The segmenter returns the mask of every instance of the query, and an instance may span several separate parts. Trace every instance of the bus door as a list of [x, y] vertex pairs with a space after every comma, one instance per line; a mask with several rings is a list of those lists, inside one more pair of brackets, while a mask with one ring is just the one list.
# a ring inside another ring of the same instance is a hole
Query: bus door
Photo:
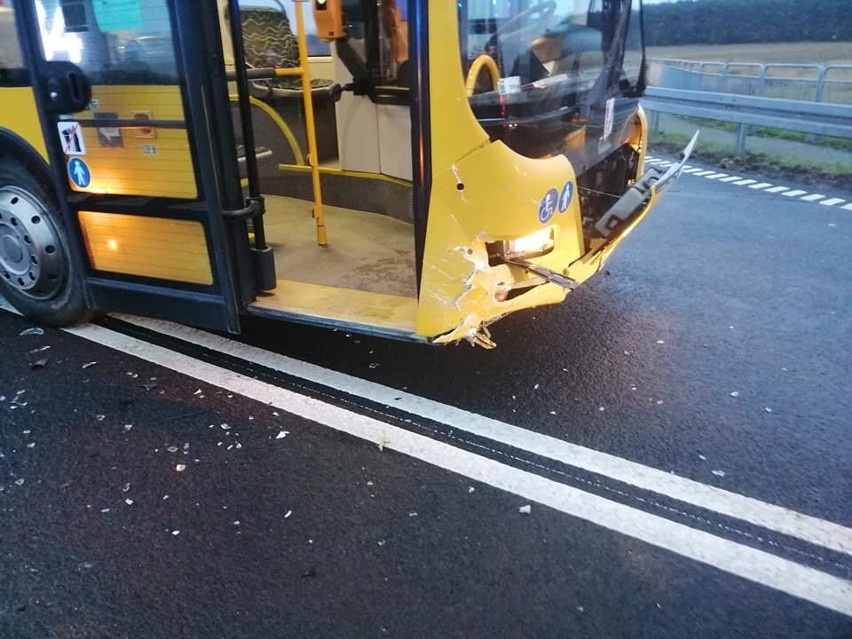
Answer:
[[246, 217], [252, 214], [242, 195], [215, 2], [188, 2], [180, 0], [38, 0], [16, 3], [29, 41], [28, 56], [51, 162], [68, 224], [78, 243], [78, 257], [85, 266], [85, 288], [91, 307], [101, 310], [126, 312], [237, 332], [239, 311], [256, 294]]

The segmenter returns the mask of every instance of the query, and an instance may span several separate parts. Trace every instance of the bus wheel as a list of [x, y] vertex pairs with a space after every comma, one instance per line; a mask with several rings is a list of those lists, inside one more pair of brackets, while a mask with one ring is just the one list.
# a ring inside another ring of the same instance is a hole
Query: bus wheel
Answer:
[[59, 207], [50, 187], [41, 183], [17, 162], [0, 155], [0, 295], [25, 316], [39, 323], [50, 326], [64, 326], [84, 320], [88, 315], [80, 274], [67, 249], [67, 236], [61, 221]]

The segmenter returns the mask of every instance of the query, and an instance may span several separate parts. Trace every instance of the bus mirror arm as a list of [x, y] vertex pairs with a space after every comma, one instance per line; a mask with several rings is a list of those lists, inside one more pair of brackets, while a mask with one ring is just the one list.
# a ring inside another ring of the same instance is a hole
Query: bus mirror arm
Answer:
[[639, 179], [599, 218], [594, 227], [601, 237], [607, 238], [625, 221], [632, 217], [648, 200], [651, 196], [652, 192], [659, 195], [669, 188], [680, 175], [696, 144], [699, 132], [697, 131], [682, 152], [680, 161], [671, 166], [664, 174], [658, 169], [652, 167]]

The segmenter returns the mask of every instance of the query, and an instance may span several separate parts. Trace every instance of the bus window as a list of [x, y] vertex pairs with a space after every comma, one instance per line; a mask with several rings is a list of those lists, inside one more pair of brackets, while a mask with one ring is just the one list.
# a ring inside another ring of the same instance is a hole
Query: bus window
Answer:
[[17, 86], [23, 82], [23, 62], [15, 25], [14, 3], [9, 0], [5, 2], [0, 1], [0, 86]]
[[470, 103], [476, 117], [492, 139], [500, 139], [518, 153], [535, 158], [564, 153], [581, 168], [595, 163], [603, 157], [586, 141], [609, 137], [605, 109], [615, 118], [616, 128], [625, 126], [636, 111], [643, 56], [643, 49], [639, 0], [461, 0], [459, 4], [461, 54]]
[[36, 8], [42, 27], [42, 41], [46, 60], [67, 60], [80, 66], [93, 84], [173, 84], [177, 82], [177, 72], [168, 11], [166, 0], [96, 0], [92, 2], [77, 0], [37, 0]]

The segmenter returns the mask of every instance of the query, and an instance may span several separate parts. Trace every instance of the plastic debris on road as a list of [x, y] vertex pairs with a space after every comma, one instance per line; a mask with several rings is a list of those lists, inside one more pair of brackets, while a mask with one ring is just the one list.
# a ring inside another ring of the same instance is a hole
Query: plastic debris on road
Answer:
[[531, 507], [529, 504], [522, 506], [518, 509], [519, 513], [524, 514], [530, 514], [531, 512]]

